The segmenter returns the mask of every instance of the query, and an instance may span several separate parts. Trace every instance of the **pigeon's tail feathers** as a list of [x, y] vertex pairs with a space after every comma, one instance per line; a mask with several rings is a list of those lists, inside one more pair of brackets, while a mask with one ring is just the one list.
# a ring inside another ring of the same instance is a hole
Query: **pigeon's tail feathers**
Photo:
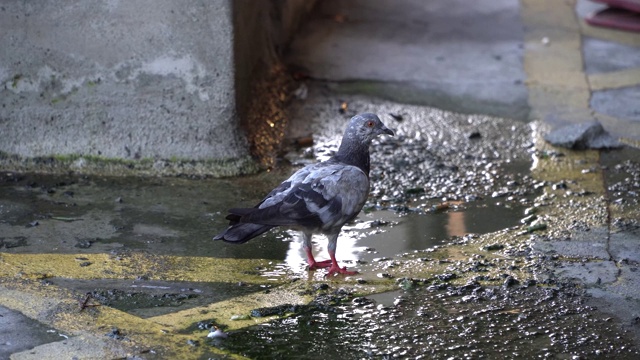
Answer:
[[261, 225], [262, 224], [243, 223], [239, 224], [237, 223], [231, 225], [224, 231], [213, 238], [215, 240], [222, 240], [229, 243], [241, 244], [246, 242], [268, 231], [275, 226]]
[[[229, 209], [229, 213], [225, 218], [225, 219], [230, 221], [230, 225], [234, 225], [239, 223], [241, 218], [244, 216], [249, 214], [257, 210], [257, 208], [231, 208], [233, 209]], [[247, 221], [242, 221], [245, 222]]]
[[269, 225], [243, 222], [241, 224], [241, 218], [245, 215], [257, 210], [254, 208], [238, 208], [234, 209], [230, 209], [228, 214], [225, 219], [229, 221], [229, 227], [224, 231], [213, 238], [215, 240], [222, 240], [226, 242], [240, 244], [244, 243], [266, 232], [274, 227]]
[[229, 214], [224, 218], [227, 220], [229, 220], [229, 225], [235, 225], [239, 223], [240, 221], [241, 216], [239, 215], [233, 214]]

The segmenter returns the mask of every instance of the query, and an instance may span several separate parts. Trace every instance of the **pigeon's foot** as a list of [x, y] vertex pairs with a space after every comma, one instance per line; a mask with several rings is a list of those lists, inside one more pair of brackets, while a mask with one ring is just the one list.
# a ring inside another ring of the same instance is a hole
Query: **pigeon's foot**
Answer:
[[356, 271], [348, 271], [346, 267], [344, 267], [340, 268], [337, 264], [332, 264], [332, 266], [330, 267], [326, 276], [327, 277], [333, 276], [334, 274], [349, 275], [354, 275], [359, 273]]
[[331, 267], [332, 263], [332, 261], [331, 260], [317, 261], [313, 260], [315, 261], [309, 262], [308, 270], [316, 270], [318, 269]]

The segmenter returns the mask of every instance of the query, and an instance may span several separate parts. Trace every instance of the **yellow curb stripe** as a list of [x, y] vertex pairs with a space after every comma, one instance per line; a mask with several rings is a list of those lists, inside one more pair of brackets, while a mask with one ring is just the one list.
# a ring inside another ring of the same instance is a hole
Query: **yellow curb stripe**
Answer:
[[175, 281], [210, 282], [244, 282], [254, 284], [279, 283], [278, 277], [266, 277], [257, 269], [271, 267], [271, 261], [262, 259], [241, 259], [163, 256], [135, 253], [117, 256], [105, 254], [16, 254], [2, 253], [0, 257], [0, 277], [17, 277], [27, 279], [42, 279], [52, 277], [56, 277], [76, 279], [134, 279], [142, 277], [151, 280]]
[[[584, 190], [594, 195], [601, 196], [605, 195], [603, 178], [599, 163], [600, 152], [597, 150], [572, 150], [563, 148], [559, 151], [564, 155], [560, 157], [539, 159], [536, 167], [532, 169], [532, 174], [535, 178], [553, 183], [557, 182], [570, 180], [576, 182], [576, 185], [572, 187], [574, 191]], [[558, 149], [548, 144], [542, 139], [535, 147], [543, 151], [558, 150]], [[590, 170], [585, 173], [584, 170]]]
[[[607, 202], [603, 170], [600, 166], [600, 150], [584, 150], [576, 151], [552, 146], [543, 140], [542, 135], [545, 125], [540, 128], [536, 128], [535, 139], [539, 154], [543, 154], [558, 150], [564, 155], [559, 157], [538, 157], [531, 172], [534, 178], [553, 183], [561, 181], [570, 181], [569, 190], [575, 193], [586, 191], [586, 196], [567, 196], [567, 190], [563, 189], [555, 190], [549, 186], [545, 187], [545, 195], [535, 200], [544, 203], [550, 200], [554, 206], [541, 206], [539, 215], [548, 225], [548, 232], [552, 234], [558, 230], [563, 231], [572, 227], [572, 222], [577, 219], [589, 226], [600, 227], [606, 227], [608, 222]], [[565, 237], [567, 233], [559, 233], [554, 235], [560, 238]], [[566, 214], [570, 211], [570, 216]]]
[[259, 292], [207, 305], [149, 318], [147, 320], [152, 321], [177, 331], [184, 329], [197, 322], [214, 319], [217, 325], [227, 325], [229, 330], [233, 330], [265, 322], [275, 317], [265, 317], [253, 318], [246, 320], [231, 320], [232, 315], [250, 315], [251, 310], [264, 307], [270, 307], [288, 304], [296, 305], [307, 304], [312, 300], [312, 296], [305, 296], [299, 295], [300, 289], [296, 289], [289, 287], [280, 287], [263, 292]]
[[625, 144], [633, 147], [640, 148], [640, 126], [631, 120], [625, 120], [613, 117], [602, 113], [594, 112], [594, 116], [605, 128], [614, 133], [619, 134], [624, 134], [624, 137], [617, 138], [619, 141]]
[[585, 36], [590, 37], [622, 44], [635, 47], [640, 47], [640, 37], [637, 33], [633, 32], [624, 31], [592, 26], [588, 24], [583, 19], [579, 19], [580, 32]]
[[208, 354], [215, 354], [222, 355], [235, 359], [242, 359], [242, 357], [224, 352], [214, 347], [203, 345], [195, 347], [188, 344], [187, 340], [198, 340], [202, 343], [206, 335], [206, 330], [199, 334], [181, 334], [172, 332], [161, 325], [106, 306], [93, 307], [80, 311], [79, 299], [73, 293], [55, 286], [46, 286], [31, 282], [25, 282], [20, 284], [13, 283], [6, 286], [0, 283], [0, 304], [55, 328], [64, 333], [76, 336], [86, 334], [92, 334], [99, 338], [107, 338], [106, 333], [110, 332], [112, 328], [117, 328], [127, 337], [123, 340], [113, 340], [114, 353], [127, 349], [131, 355], [144, 354], [145, 351], [152, 350], [163, 358], [180, 359], [187, 359], [200, 358]]
[[588, 80], [591, 90], [593, 91], [613, 89], [637, 85], [640, 84], [640, 68], [633, 68], [612, 72], [593, 74], [588, 75]]
[[521, 0], [521, 18], [526, 31], [525, 38], [524, 69], [527, 75], [527, 81], [532, 119], [551, 120], [555, 119], [572, 122], [580, 122], [591, 118], [589, 108], [590, 90], [582, 66], [581, 36], [579, 30], [579, 25], [574, 11], [575, 1], [539, 0]]

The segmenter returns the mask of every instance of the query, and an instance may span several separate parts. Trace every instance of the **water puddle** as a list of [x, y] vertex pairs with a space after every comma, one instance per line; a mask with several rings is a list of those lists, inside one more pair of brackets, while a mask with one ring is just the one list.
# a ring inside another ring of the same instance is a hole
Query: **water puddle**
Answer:
[[606, 170], [604, 173], [608, 191], [615, 205], [623, 209], [628, 208], [637, 208], [640, 203], [640, 162], [636, 159], [640, 159], [640, 149], [627, 146], [621, 149], [601, 153], [601, 161]]
[[[230, 180], [208, 179], [195, 180], [168, 178], [164, 179], [149, 179], [1, 174], [0, 179], [0, 251], [19, 253], [111, 253], [139, 251], [160, 255], [215, 257], [224, 258], [266, 258], [272, 262], [272, 267], [260, 271], [266, 282], [294, 273], [299, 275], [306, 274], [306, 258], [296, 232], [280, 228], [244, 245], [228, 244], [211, 240], [212, 236], [226, 227], [225, 210], [236, 205], [249, 206], [257, 202], [263, 194], [288, 175], [287, 171]], [[469, 233], [485, 233], [517, 225], [531, 196], [525, 195], [478, 198], [470, 202], [433, 199], [418, 199], [404, 203], [392, 203], [373, 198], [354, 223], [346, 225], [339, 239], [337, 258], [357, 270], [359, 262], [369, 262], [439, 245]], [[133, 288], [130, 282], [122, 283], [117, 281], [89, 282], [51, 278], [51, 283], [88, 293], [98, 302], [143, 317], [154, 316], [222, 300], [221, 295], [228, 297], [240, 296], [261, 289], [225, 284], [161, 284], [169, 289]], [[327, 241], [318, 235], [314, 247], [318, 259], [328, 259]]]
[[16, 311], [0, 306], [0, 359], [9, 359], [12, 354], [28, 350], [40, 345], [58, 341], [63, 341], [69, 338], [69, 336], [30, 318]]
[[[255, 189], [272, 185], [260, 183], [264, 177], [245, 178], [240, 182], [227, 180], [143, 179], [118, 179], [38, 176], [30, 175], [15, 177], [6, 175], [0, 185], [0, 235], [6, 251], [29, 253], [99, 253], [129, 250], [142, 251], [163, 255], [245, 258], [267, 258], [277, 263], [283, 263], [294, 269], [304, 269], [305, 258], [297, 233], [281, 228], [243, 246], [211, 241], [211, 237], [226, 226], [225, 211], [229, 207], [254, 204], [264, 192]], [[418, 208], [408, 209], [405, 205], [363, 212], [354, 223], [345, 226], [338, 244], [338, 259], [348, 261], [368, 261], [443, 244], [450, 239], [470, 233], [486, 233], [517, 225], [523, 214], [528, 197], [522, 196], [517, 198], [493, 197], [469, 202], [451, 201], [444, 203], [435, 200], [421, 201]], [[317, 236], [316, 251], [320, 258], [327, 258], [326, 241]]]
[[359, 239], [358, 244], [367, 248], [361, 259], [372, 261], [372, 257], [386, 256], [430, 248], [436, 245], [441, 245], [456, 237], [461, 237], [469, 233], [480, 234], [492, 232], [517, 225], [523, 217], [525, 206], [519, 203], [506, 204], [500, 200], [492, 199], [465, 203], [460, 202], [434, 205], [429, 208], [442, 208], [425, 213], [399, 213], [387, 210], [373, 212], [360, 217], [360, 222], [345, 228], [348, 232], [353, 234]]
[[[433, 246], [446, 244], [453, 239], [469, 234], [480, 234], [492, 232], [518, 225], [523, 217], [526, 206], [519, 202], [506, 202], [502, 199], [491, 198], [486, 200], [467, 203], [458, 202], [443, 206], [440, 202], [427, 209], [437, 208], [441, 210], [422, 212], [400, 212], [389, 210], [383, 210], [361, 213], [355, 222], [344, 227], [338, 241], [337, 259], [351, 263], [369, 262], [405, 253], [432, 248]], [[303, 272], [306, 256], [296, 233], [290, 231], [291, 241], [284, 262], [291, 268]], [[319, 260], [328, 258], [325, 240], [318, 235], [314, 245], [314, 250]]]
[[402, 291], [370, 296], [366, 298], [335, 295], [343, 304], [325, 311], [321, 308], [302, 312], [261, 325], [229, 333], [229, 337], [223, 341], [209, 341], [209, 345], [225, 349], [253, 359], [309, 359], [326, 358], [353, 359], [374, 358], [451, 359], [494, 358], [514, 359], [523, 358], [589, 358], [601, 356], [631, 360], [639, 355], [639, 350], [632, 345], [627, 334], [616, 326], [611, 320], [598, 314], [594, 308], [585, 305], [575, 289], [523, 287], [513, 289], [467, 286], [458, 288], [436, 286], [407, 292]]

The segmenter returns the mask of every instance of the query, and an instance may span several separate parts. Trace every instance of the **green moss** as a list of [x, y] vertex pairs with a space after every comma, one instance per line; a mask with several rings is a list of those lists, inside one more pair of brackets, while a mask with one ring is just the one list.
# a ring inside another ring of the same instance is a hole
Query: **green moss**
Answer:
[[92, 87], [94, 87], [101, 83], [101, 79], [99, 77], [98, 79], [94, 81], [95, 80], [88, 80], [86, 83], [87, 86], [91, 88]]
[[54, 105], [64, 101], [67, 100], [67, 96], [66, 94], [62, 94], [56, 97], [53, 97], [50, 102], [52, 106], [53, 105]]
[[18, 83], [22, 77], [22, 74], [15, 74], [12, 80], [12, 88], [16, 88], [18, 84]]
[[80, 159], [84, 159], [85, 161], [100, 164], [98, 163], [121, 165], [134, 165], [140, 163], [151, 162], [154, 160], [150, 159], [133, 160], [118, 158], [110, 158], [102, 156], [96, 155], [65, 154], [58, 154], [50, 156], [55, 160], [62, 163], [69, 163], [74, 162]]

